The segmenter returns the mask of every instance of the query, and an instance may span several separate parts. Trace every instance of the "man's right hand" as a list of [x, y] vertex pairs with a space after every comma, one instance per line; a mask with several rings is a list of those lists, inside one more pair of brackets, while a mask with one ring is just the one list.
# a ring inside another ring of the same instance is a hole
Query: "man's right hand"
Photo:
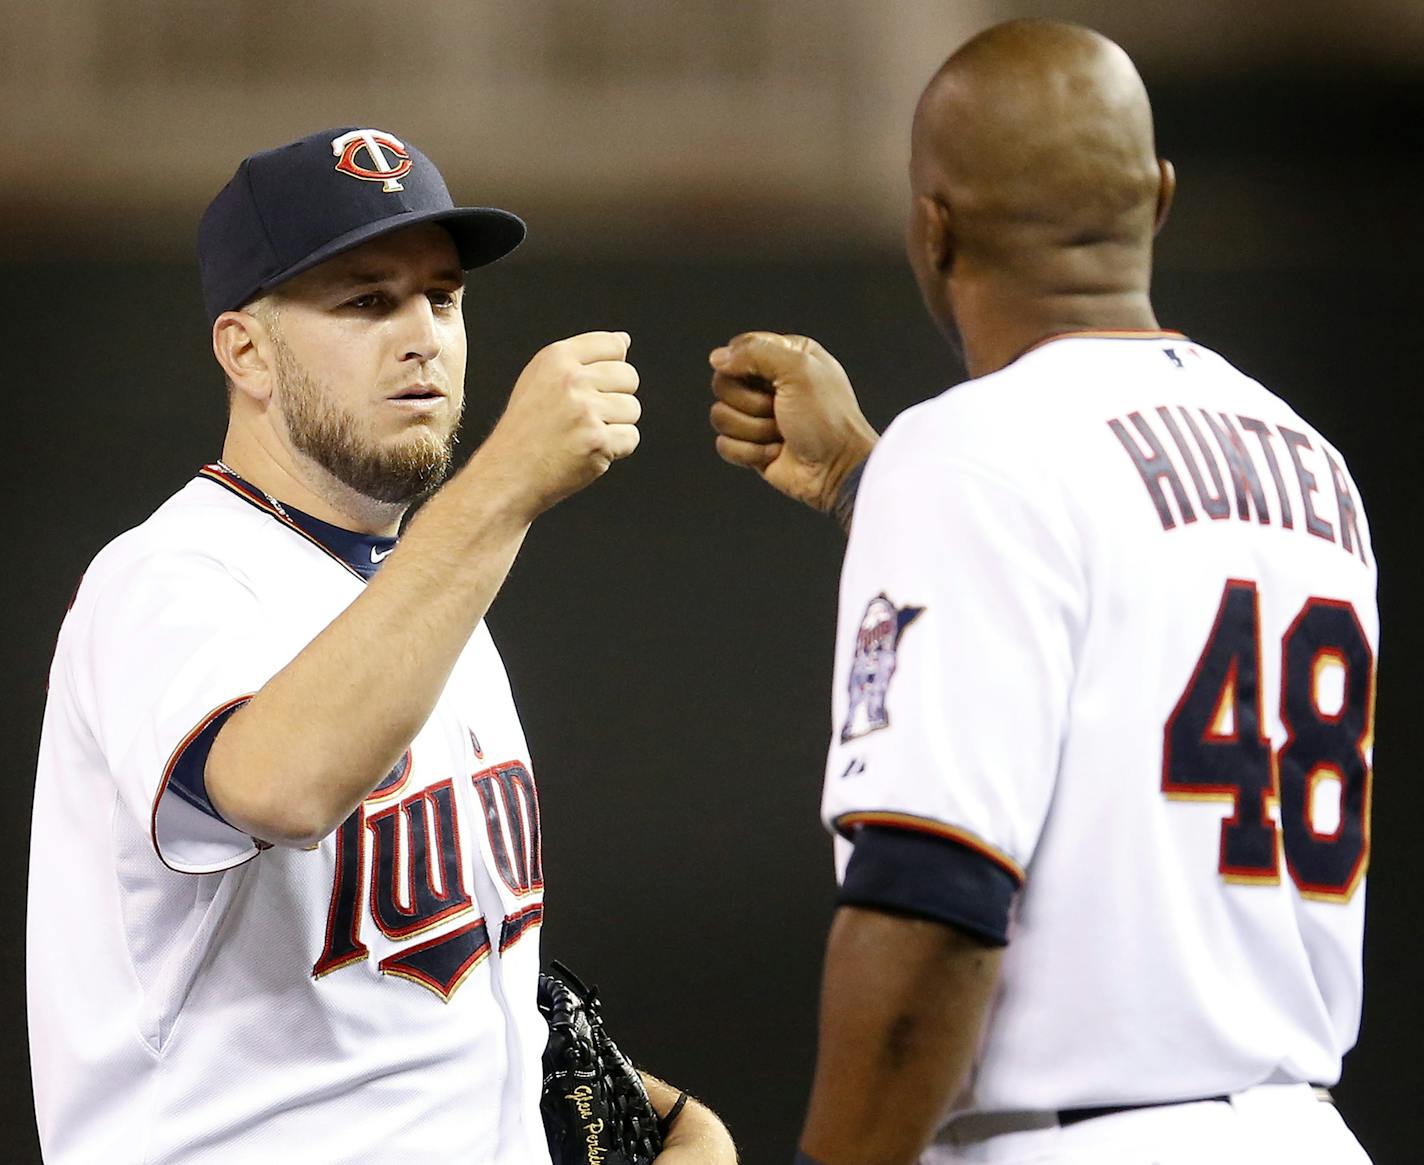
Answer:
[[626, 359], [631, 337], [623, 332], [588, 332], [551, 344], [535, 354], [518, 378], [503, 416], [482, 446], [478, 460], [487, 468], [496, 463], [516, 494], [517, 503], [531, 519], [600, 477], [614, 461], [629, 456], [638, 446], [641, 407], [636, 395], [640, 379], [636, 370]]
[[775, 489], [822, 512], [831, 512], [844, 478], [866, 459], [878, 436], [862, 414], [852, 387], [841, 365], [812, 338], [753, 331], [738, 336], [708, 356], [713, 369], [712, 390], [717, 399], [710, 410], [717, 451], [728, 463], [753, 468]]

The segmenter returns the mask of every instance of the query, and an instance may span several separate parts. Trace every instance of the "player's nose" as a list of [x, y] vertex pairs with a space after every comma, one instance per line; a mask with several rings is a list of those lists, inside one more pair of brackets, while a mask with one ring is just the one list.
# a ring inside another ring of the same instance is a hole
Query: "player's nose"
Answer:
[[439, 355], [442, 347], [441, 335], [434, 307], [425, 295], [409, 296], [397, 313], [398, 340], [401, 360], [431, 361]]

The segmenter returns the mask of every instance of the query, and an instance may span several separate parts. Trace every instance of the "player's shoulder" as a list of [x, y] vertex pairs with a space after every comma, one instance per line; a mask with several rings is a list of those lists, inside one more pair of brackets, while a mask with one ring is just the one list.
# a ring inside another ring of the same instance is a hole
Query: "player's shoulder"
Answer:
[[258, 553], [272, 523], [263, 515], [205, 479], [194, 478], [159, 505], [147, 519], [113, 538], [92, 560], [76, 596], [76, 603], [95, 599], [122, 584], [125, 589], [151, 585], [168, 578], [180, 582], [185, 573], [201, 576], [227, 575], [239, 584], [247, 583], [243, 562]]
[[1073, 389], [1049, 391], [1053, 379], [1039, 375], [1039, 368], [1025, 369], [1019, 361], [1001, 370], [956, 384], [900, 413], [886, 429], [874, 453], [872, 465], [880, 477], [950, 475], [966, 472], [1002, 480], [1039, 476], [1045, 465], [1036, 447], [1048, 443], [1051, 435], [1062, 431], [1060, 414], [1067, 408]]
[[1166, 402], [1190, 380], [1192, 395], [1223, 408], [1289, 406], [1213, 352], [1177, 332], [1150, 333], [1078, 333], [1048, 338], [1000, 370], [958, 384], [900, 414], [885, 433], [882, 460], [976, 471], [1034, 488], [1052, 489], [1080, 478], [1084, 460], [1101, 440], [1107, 418]]

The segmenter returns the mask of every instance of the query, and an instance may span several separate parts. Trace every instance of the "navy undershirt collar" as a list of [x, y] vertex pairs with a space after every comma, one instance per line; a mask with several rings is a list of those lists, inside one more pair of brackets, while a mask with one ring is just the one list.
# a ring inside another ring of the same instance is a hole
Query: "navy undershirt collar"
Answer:
[[399, 540], [394, 537], [358, 533], [333, 525], [297, 509], [286, 502], [281, 504], [291, 521], [364, 578], [370, 580]]

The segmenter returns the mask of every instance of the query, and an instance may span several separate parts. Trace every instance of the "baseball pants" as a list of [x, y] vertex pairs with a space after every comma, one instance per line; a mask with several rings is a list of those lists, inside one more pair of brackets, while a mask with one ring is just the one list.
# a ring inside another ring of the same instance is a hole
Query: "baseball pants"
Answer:
[[1307, 1084], [1262, 1085], [1220, 1100], [1135, 1109], [1060, 1126], [1054, 1114], [972, 1114], [950, 1123], [922, 1158], [922, 1165], [1238, 1165], [1371, 1165], [1368, 1157], [1333, 1106]]

